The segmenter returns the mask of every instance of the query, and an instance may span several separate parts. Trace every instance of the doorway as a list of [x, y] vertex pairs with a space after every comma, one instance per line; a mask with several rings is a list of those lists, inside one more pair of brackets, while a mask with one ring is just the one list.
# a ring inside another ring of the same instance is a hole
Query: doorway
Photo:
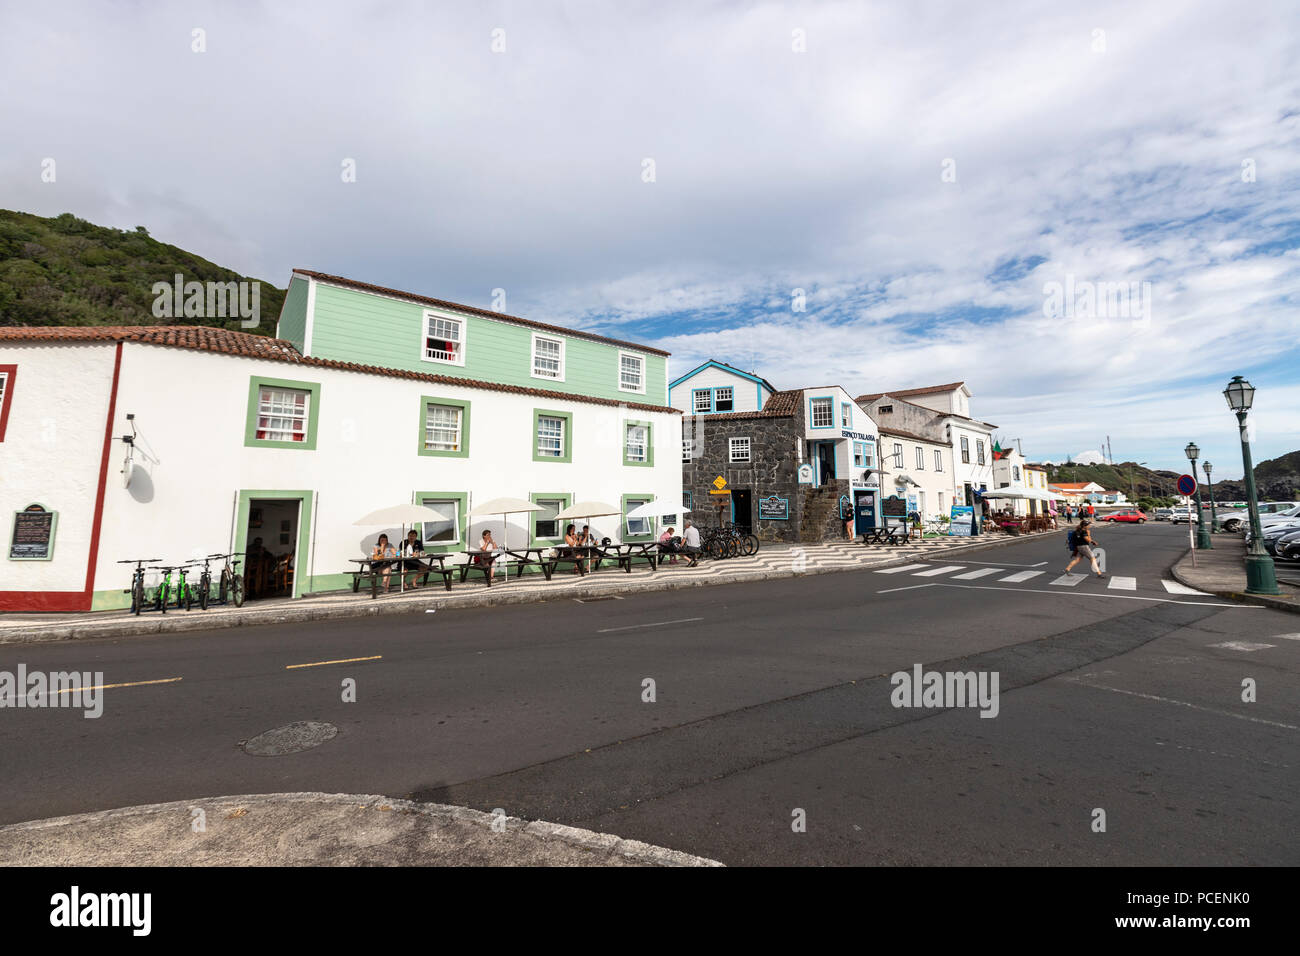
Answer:
[[746, 533], [752, 532], [753, 523], [752, 508], [752, 498], [751, 491], [747, 489], [739, 490], [733, 489], [731, 494], [732, 510], [732, 523]]
[[873, 530], [876, 526], [875, 513], [875, 506], [876, 492], [867, 490], [854, 490], [854, 513], [855, 535], [861, 535]]
[[831, 442], [820, 442], [817, 446], [817, 454], [819, 469], [819, 484], [828, 484], [836, 478], [835, 465], [835, 444]]
[[313, 499], [311, 491], [246, 491], [239, 491], [233, 552], [240, 559], [239, 570], [244, 576], [246, 600], [276, 597], [296, 597], [303, 593], [308, 583], [299, 572], [307, 558]]

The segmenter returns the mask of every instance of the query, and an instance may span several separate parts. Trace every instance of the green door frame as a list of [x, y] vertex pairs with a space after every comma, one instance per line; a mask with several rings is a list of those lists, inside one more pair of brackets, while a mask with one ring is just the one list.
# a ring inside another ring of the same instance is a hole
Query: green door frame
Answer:
[[[310, 490], [239, 490], [234, 543], [232, 550], [234, 554], [241, 557], [247, 554], [249, 509], [252, 501], [258, 499], [288, 501], [296, 500], [300, 503], [298, 533], [294, 554], [294, 581], [292, 598], [300, 597], [307, 582], [305, 563], [309, 556], [309, 550], [314, 496], [315, 492]], [[241, 574], [244, 565], [241, 560]]]

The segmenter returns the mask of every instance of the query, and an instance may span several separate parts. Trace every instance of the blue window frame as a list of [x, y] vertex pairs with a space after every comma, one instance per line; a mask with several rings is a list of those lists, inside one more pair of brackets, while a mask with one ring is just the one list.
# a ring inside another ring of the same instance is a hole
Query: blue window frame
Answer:
[[810, 427], [814, 429], [823, 428], [835, 428], [834, 396], [818, 396], [809, 398], [809, 414], [808, 419]]

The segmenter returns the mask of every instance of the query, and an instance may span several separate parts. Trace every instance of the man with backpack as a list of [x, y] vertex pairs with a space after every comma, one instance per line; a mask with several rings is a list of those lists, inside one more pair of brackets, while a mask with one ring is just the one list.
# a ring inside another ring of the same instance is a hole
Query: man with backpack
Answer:
[[1067, 547], [1071, 550], [1072, 558], [1065, 569], [1064, 573], [1069, 574], [1074, 566], [1083, 558], [1088, 558], [1092, 571], [1100, 578], [1107, 577], [1100, 569], [1092, 547], [1095, 543], [1091, 537], [1090, 528], [1090, 520], [1086, 517], [1082, 517], [1078, 529], [1067, 532]]

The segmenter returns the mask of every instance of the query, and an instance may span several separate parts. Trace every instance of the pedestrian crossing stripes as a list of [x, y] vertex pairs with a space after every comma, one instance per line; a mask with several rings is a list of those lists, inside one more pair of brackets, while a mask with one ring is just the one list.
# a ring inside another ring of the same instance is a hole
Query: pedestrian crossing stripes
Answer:
[[954, 576], [954, 580], [974, 580], [988, 575], [1000, 573], [1004, 568], [988, 567], [990, 568], [982, 568], [978, 569]]
[[1026, 581], [1039, 576], [1045, 572], [1034, 570], [1029, 571], [1023, 571], [998, 579], [1000, 582], [1014, 583], [1018, 583]]
[[[1107, 592], [1137, 592], [1140, 586], [1136, 576], [1112, 576], [1099, 578], [1091, 573], [1064, 572], [1059, 574], [1043, 569], [1013, 570], [1009, 567], [990, 566], [971, 568], [967, 565], [940, 565], [936, 563], [915, 563], [873, 570], [878, 574], [903, 575], [931, 579], [944, 579], [956, 582], [981, 581], [1008, 585], [1025, 584], [1031, 582], [1057, 589], [1073, 589], [1095, 595], [1101, 587]], [[1212, 596], [1168, 579], [1159, 579], [1161, 586], [1166, 593], [1178, 595]], [[909, 590], [913, 588], [892, 588], [888, 593], [898, 590]], [[1146, 586], [1148, 590], [1156, 588], [1153, 582]], [[1051, 576], [1043, 581], [1037, 581], [1044, 575]], [[1089, 585], [1082, 586], [1088, 579], [1093, 579]]]

